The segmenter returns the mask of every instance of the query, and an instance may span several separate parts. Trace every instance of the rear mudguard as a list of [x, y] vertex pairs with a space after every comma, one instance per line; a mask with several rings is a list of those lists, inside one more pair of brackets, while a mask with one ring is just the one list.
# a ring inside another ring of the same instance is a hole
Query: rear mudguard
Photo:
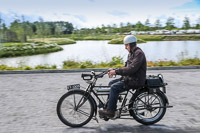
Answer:
[[[134, 93], [129, 101], [129, 109], [132, 107], [132, 103], [133, 103], [136, 96], [140, 93], [142, 92], [140, 91], [144, 91], [150, 93], [159, 93], [161, 96], [162, 94], [162, 96], [164, 99], [166, 103], [166, 105], [169, 105], [169, 103], [168, 99], [164, 93], [158, 88], [156, 88], [156, 92], [149, 92], [149, 89], [147, 88], [141, 88], [140, 90], [136, 90], [136, 92]], [[130, 110], [129, 111], [131, 116], [133, 116], [133, 112], [134, 111]]]
[[[143, 88], [141, 89], [136, 91], [131, 98], [129, 103], [132, 102], [133, 102], [134, 96], [135, 98], [138, 94], [139, 93], [142, 91], [145, 91], [149, 93], [153, 93], [155, 92], [150, 92], [148, 88]], [[169, 105], [169, 101], [167, 97], [159, 88], [154, 88], [156, 89], [156, 93], [157, 93], [161, 94], [164, 99], [167, 105], [168, 103]]]
[[163, 97], [164, 98], [167, 105], [169, 105], [169, 102], [167, 97], [160, 89], [159, 92]]
[[159, 89], [161, 88], [145, 88], [150, 94], [154, 93], [158, 93], [161, 94], [164, 99], [167, 105], [168, 104], [169, 104], [168, 98], [167, 97], [164, 93], [164, 92]]
[[94, 108], [94, 114], [95, 112], [94, 116], [96, 117], [97, 113], [97, 104], [93, 97], [87, 92], [83, 90], [79, 89], [73, 89], [69, 91], [76, 91], [83, 92], [84, 93], [86, 97], [90, 98], [92, 100], [92, 104]]

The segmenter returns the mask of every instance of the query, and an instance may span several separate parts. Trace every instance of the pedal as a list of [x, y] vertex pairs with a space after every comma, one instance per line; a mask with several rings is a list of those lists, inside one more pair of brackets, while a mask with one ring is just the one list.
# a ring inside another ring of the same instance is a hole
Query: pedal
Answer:
[[106, 121], [108, 121], [110, 119], [107, 117], [102, 118]]
[[111, 118], [108, 117], [99, 115], [100, 119], [102, 119], [106, 121], [107, 121]]

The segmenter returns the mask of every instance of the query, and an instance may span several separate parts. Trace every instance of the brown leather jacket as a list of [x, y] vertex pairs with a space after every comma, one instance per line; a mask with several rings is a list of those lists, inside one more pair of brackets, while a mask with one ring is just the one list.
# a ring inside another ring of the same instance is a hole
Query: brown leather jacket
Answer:
[[141, 87], [145, 84], [146, 76], [146, 71], [147, 67], [146, 58], [144, 52], [138, 47], [134, 47], [131, 53], [129, 53], [127, 63], [126, 61], [125, 67], [119, 68], [116, 70], [116, 74], [118, 75], [122, 75], [125, 83], [125, 87], [128, 89], [135, 89]]

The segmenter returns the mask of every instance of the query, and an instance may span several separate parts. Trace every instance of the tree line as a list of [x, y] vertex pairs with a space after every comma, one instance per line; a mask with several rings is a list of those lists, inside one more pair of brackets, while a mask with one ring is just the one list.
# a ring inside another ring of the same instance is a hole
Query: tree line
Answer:
[[105, 26], [103, 23], [101, 27], [93, 28], [83, 28], [79, 30], [74, 30], [74, 33], [84, 34], [99, 33], [109, 34], [112, 33], [123, 33], [133, 31], [152, 31], [164, 29], [169, 30], [173, 30], [173, 29], [177, 30], [184, 29], [200, 29], [200, 16], [197, 20], [197, 23], [193, 25], [190, 22], [190, 21], [189, 17], [185, 17], [183, 21], [183, 24], [181, 28], [176, 27], [175, 24], [175, 20], [173, 17], [169, 17], [166, 21], [165, 26], [162, 25], [160, 20], [158, 19], [153, 23], [155, 24], [151, 24], [149, 19], [146, 19], [145, 23], [144, 24], [140, 21], [139, 20], [136, 24], [132, 24], [129, 22], [126, 23], [128, 24], [125, 24], [121, 22], [118, 28], [116, 24], [110, 25]]
[[200, 16], [197, 20], [197, 24], [191, 25], [189, 17], [185, 17], [183, 21], [183, 24], [181, 28], [177, 28], [175, 25], [175, 20], [173, 17], [169, 17], [166, 21], [165, 26], [162, 25], [160, 20], [158, 19], [153, 23], [155, 24], [151, 24], [149, 19], [146, 19], [145, 23], [144, 24], [140, 21], [139, 20], [136, 24], [132, 24], [128, 21], [125, 25], [122, 21], [118, 27], [116, 24], [104, 26], [106, 25], [102, 24], [101, 27], [91, 28], [82, 28], [80, 29], [74, 28], [73, 24], [69, 22], [62, 21], [50, 22], [46, 22], [41, 18], [39, 18], [39, 21], [33, 22], [25, 21], [24, 17], [22, 15], [22, 19], [16, 19], [11, 23], [9, 27], [7, 27], [0, 15], [0, 42], [25, 42], [27, 41], [27, 37], [31, 38], [34, 37], [42, 37], [40, 38], [51, 36], [57, 36], [69, 34], [110, 34], [123, 33], [133, 31], [153, 31], [161, 29], [171, 30], [174, 29], [200, 29]]
[[24, 21], [24, 19], [22, 16], [22, 20], [17, 19], [12, 22], [9, 27], [6, 26], [2, 18], [0, 16], [0, 42], [25, 42], [27, 41], [27, 37], [31, 38], [36, 36], [39, 37], [45, 37], [51, 35], [55, 35], [70, 34], [73, 32], [74, 28], [72, 23], [68, 22], [61, 21], [51, 22], [44, 22], [42, 18], [38, 19], [40, 20], [32, 23], [28, 21]]

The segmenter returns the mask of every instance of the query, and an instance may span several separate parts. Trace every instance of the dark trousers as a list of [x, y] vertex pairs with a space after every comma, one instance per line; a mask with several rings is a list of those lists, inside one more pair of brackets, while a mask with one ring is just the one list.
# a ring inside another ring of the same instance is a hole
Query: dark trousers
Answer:
[[114, 80], [113, 80], [109, 82], [109, 86], [111, 86], [111, 89], [109, 95], [109, 99], [108, 103], [107, 110], [110, 110], [115, 111], [117, 107], [117, 102], [119, 94], [120, 93], [126, 91], [127, 91], [124, 87], [124, 82], [122, 81], [119, 80], [121, 79], [116, 79]]

